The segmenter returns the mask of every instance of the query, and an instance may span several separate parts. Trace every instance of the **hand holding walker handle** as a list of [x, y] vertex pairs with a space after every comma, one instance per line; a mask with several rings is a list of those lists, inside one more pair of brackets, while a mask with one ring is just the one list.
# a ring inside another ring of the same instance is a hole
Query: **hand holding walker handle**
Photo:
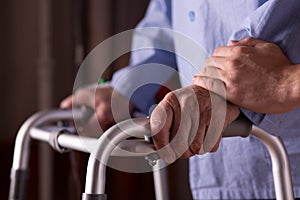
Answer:
[[[83, 119], [86, 115], [82, 110], [76, 109], [72, 111], [66, 110], [61, 110], [43, 111], [35, 114], [25, 121], [18, 133], [15, 145], [13, 164], [11, 176], [11, 183], [10, 187], [9, 200], [21, 200], [26, 199], [26, 190], [29, 158], [30, 148], [29, 148], [32, 135], [29, 133], [38, 127], [49, 122], [64, 120]], [[265, 131], [251, 124], [251, 123], [245, 116], [241, 116], [231, 124], [227, 128], [223, 133], [223, 137], [229, 137], [238, 136], [247, 137], [250, 133], [260, 139], [266, 146], [271, 156], [272, 161], [272, 165], [276, 195], [276, 199], [288, 200], [293, 198], [293, 189], [288, 159], [285, 147], [279, 137], [271, 135]], [[90, 199], [105, 198], [104, 192], [105, 176], [105, 168], [97, 163], [90, 156], [89, 164], [87, 173], [86, 192], [83, 196], [84, 199]], [[127, 121], [122, 122], [114, 126], [103, 134], [113, 140], [118, 141], [113, 144], [118, 144], [130, 136], [128, 135], [141, 137], [150, 131], [148, 119], [137, 119], [137, 124]], [[97, 153], [103, 151], [105, 158], [109, 157], [113, 151], [113, 148], [106, 148], [110, 144], [98, 142]], [[148, 148], [149, 153], [153, 153], [154, 149], [145, 143], [141, 144]], [[58, 143], [63, 147], [69, 148], [63, 145], [67, 143]], [[63, 136], [59, 141], [63, 141]], [[83, 148], [74, 148], [78, 150]], [[145, 149], [142, 154], [146, 153]], [[41, 140], [43, 139], [35, 138]]]

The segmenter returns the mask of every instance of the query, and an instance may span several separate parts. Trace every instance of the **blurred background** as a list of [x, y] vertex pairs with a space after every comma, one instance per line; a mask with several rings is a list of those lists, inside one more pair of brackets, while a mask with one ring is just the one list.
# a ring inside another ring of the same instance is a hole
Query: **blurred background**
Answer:
[[[78, 69], [83, 59], [97, 44], [111, 36], [122, 31], [134, 28], [145, 12], [149, 0], [28, 0], [24, 1], [18, 0], [0, 0], [0, 7], [0, 89], [1, 93], [0, 100], [2, 111], [0, 118], [0, 155], [3, 161], [0, 166], [0, 199], [7, 199], [8, 195], [10, 170], [12, 162], [14, 141], [18, 129], [24, 120], [34, 113], [40, 110], [58, 107], [60, 101], [72, 92], [73, 83]], [[79, 199], [84, 189], [84, 182], [88, 155], [74, 152], [65, 154], [60, 154], [53, 151], [48, 146], [33, 141], [31, 145], [30, 174], [29, 190], [27, 200], [42, 200]], [[152, 173], [140, 174], [130, 174], [109, 169], [107, 177], [107, 192], [110, 200], [119, 199], [142, 199], [146, 200], [155, 199], [154, 194]], [[182, 160], [168, 167], [171, 199], [190, 199], [187, 172], [187, 162]], [[129, 55], [124, 55], [111, 65], [104, 75], [108, 81], [111, 77], [112, 73], [118, 69], [127, 65]]]

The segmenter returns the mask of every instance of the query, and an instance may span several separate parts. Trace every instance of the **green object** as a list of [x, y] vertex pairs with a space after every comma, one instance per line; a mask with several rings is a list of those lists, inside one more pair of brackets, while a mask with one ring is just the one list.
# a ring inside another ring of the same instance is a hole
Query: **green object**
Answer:
[[98, 80], [98, 84], [102, 84], [106, 82], [107, 82], [104, 78], [100, 77]]

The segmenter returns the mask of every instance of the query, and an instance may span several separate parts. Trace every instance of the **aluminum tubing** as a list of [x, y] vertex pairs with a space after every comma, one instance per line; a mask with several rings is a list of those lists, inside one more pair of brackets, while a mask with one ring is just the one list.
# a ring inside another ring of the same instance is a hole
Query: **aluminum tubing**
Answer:
[[160, 159], [155, 162], [157, 162], [153, 167], [153, 175], [155, 192], [156, 200], [170, 200], [168, 191], [169, 192], [167, 176], [167, 170], [165, 167], [167, 164], [161, 159]]
[[112, 152], [115, 147], [123, 141], [130, 137], [136, 137], [140, 138], [147, 134], [150, 134], [149, 120], [144, 118], [139, 119], [130, 119], [117, 124], [112, 127], [105, 132], [98, 140], [97, 145], [95, 149], [91, 154], [88, 163], [86, 179], [85, 194], [105, 194], [105, 180], [106, 166], [108, 159]]
[[[136, 139], [132, 140], [125, 140], [118, 144], [112, 151], [111, 156], [126, 157], [137, 157], [146, 156], [150, 154], [155, 152], [154, 146], [143, 139]], [[57, 139], [58, 144], [63, 148], [74, 150], [87, 153], [91, 153], [96, 146], [99, 138], [97, 138], [82, 136], [71, 134], [67, 131], [59, 135]], [[30, 135], [32, 139], [34, 139], [45, 142], [49, 142], [49, 138], [54, 133], [48, 130], [45, 130], [41, 128], [36, 128], [34, 127], [30, 129]]]
[[42, 111], [37, 113], [33, 115], [25, 121], [19, 130], [17, 134], [14, 151], [13, 165], [12, 168], [15, 169], [27, 169], [30, 149], [29, 150], [30, 142], [30, 136], [29, 132], [32, 127], [36, 127], [41, 125], [47, 123], [57, 120], [72, 120], [73, 118], [78, 119], [82, 118], [82, 113], [78, 110], [72, 110], [74, 111], [66, 110], [53, 110], [51, 111]]
[[276, 136], [274, 136], [259, 128], [255, 126], [253, 126], [252, 133], [254, 135], [262, 141], [265, 145], [268, 150], [271, 157], [272, 165], [272, 169], [275, 189], [276, 197], [277, 200], [293, 200], [294, 198], [293, 186], [292, 181], [290, 170], [290, 165], [287, 152], [285, 147], [280, 137]]
[[[9, 194], [9, 199], [25, 199], [26, 195], [26, 188], [28, 177], [28, 166], [30, 150], [30, 132], [29, 134], [31, 128], [53, 120], [60, 119], [73, 119], [73, 113], [69, 111], [56, 110], [54, 111], [45, 111], [39, 112], [33, 115], [25, 121], [19, 130], [16, 138], [14, 151], [12, 167], [11, 172], [11, 176]], [[75, 112], [79, 115], [80, 113]]]

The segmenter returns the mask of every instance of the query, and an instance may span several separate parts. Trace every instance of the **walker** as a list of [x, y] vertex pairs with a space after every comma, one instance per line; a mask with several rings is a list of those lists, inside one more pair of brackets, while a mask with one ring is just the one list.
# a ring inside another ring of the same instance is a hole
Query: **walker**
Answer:
[[[57, 125], [53, 126], [53, 123], [61, 121], [83, 120], [87, 119], [87, 113], [81, 109], [75, 109], [71, 110], [58, 110], [42, 111], [33, 115], [25, 121], [19, 130], [16, 138], [13, 161], [11, 172], [11, 179], [9, 195], [9, 200], [26, 200], [26, 188], [28, 177], [28, 166], [30, 151], [30, 144], [32, 139], [48, 142], [53, 149], [62, 152], [66, 152], [70, 150], [74, 150], [87, 153], [91, 153], [92, 149], [82, 144], [87, 143], [91, 146], [95, 147], [93, 151], [97, 157], [90, 155], [87, 168], [85, 191], [82, 195], [82, 200], [106, 200], [107, 196], [105, 193], [105, 176], [106, 168], [105, 164], [110, 156], [144, 156], [151, 166], [153, 171], [156, 200], [168, 200], [166, 177], [165, 170], [160, 167], [165, 165], [164, 161], [160, 159], [153, 146], [147, 139], [125, 140], [130, 137], [142, 138], [149, 136], [150, 130], [147, 118], [139, 118], [124, 121], [115, 125], [102, 134], [99, 139], [95, 138], [80, 136], [73, 134], [76, 130], [73, 126], [68, 128]], [[293, 187], [291, 178], [289, 162], [286, 150], [282, 140], [253, 125], [242, 114], [238, 119], [229, 126], [223, 133], [223, 137], [230, 137], [237, 136], [246, 137], [250, 134], [254, 135], [265, 144], [271, 156], [275, 190], [277, 200], [290, 200], [294, 199]], [[111, 141], [108, 142], [107, 138]]]

